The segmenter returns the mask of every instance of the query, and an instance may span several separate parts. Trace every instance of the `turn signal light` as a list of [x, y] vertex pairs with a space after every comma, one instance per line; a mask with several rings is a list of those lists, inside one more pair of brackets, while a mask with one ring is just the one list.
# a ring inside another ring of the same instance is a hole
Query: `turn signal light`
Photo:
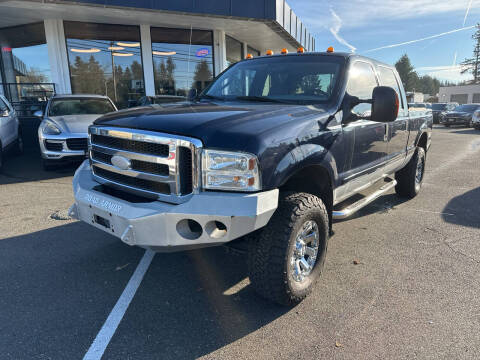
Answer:
[[253, 55], [251, 54], [247, 54], [246, 57], [246, 59], [253, 59]]
[[333, 53], [334, 52], [334, 48], [331, 46], [327, 48], [327, 52], [329, 53]]
[[281, 54], [286, 55], [284, 54], [288, 54], [288, 49], [284, 48], [281, 50]]
[[303, 54], [305, 51], [306, 50], [302, 47], [300, 47], [297, 49], [297, 53], [299, 54]]
[[274, 54], [275, 53], [271, 50], [267, 50], [266, 53], [267, 56], [270, 56]]

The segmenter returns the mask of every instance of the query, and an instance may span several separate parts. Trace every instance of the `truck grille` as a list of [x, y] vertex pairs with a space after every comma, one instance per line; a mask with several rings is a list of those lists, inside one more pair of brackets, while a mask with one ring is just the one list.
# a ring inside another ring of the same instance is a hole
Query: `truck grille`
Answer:
[[88, 139], [86, 138], [71, 138], [66, 140], [67, 146], [70, 150], [77, 151], [85, 151], [85, 153], [88, 149]]
[[89, 152], [93, 175], [96, 180], [104, 185], [116, 187], [127, 192], [157, 198], [164, 201], [175, 203], [181, 203], [187, 200], [192, 193], [199, 189], [199, 177], [198, 173], [200, 154], [202, 145], [199, 140], [167, 134], [130, 129], [91, 126], [89, 130]]

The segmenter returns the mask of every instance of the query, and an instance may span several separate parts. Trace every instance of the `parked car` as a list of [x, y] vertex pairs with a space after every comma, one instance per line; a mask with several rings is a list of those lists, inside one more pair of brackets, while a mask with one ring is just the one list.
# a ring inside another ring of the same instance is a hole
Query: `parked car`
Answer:
[[433, 123], [435, 124], [439, 124], [440, 122], [440, 118], [442, 117], [442, 113], [445, 113], [452, 110], [460, 104], [457, 103], [434, 103], [432, 105]]
[[129, 103], [129, 107], [148, 106], [148, 105], [157, 104], [175, 103], [177, 102], [186, 101], [186, 97], [185, 96], [163, 95], [158, 95], [154, 96], [144, 96], [140, 97], [137, 101], [133, 101]]
[[55, 95], [49, 99], [44, 113], [37, 111], [34, 115], [43, 119], [38, 129], [38, 136], [44, 170], [51, 170], [63, 162], [73, 160], [84, 159], [87, 153], [88, 143], [88, 126], [92, 124], [94, 120], [107, 113], [117, 111], [117, 109], [113, 102], [107, 96], [95, 95]]
[[472, 128], [473, 126], [476, 130], [480, 130], [480, 110], [476, 110], [473, 114], [472, 119]]
[[404, 89], [395, 67], [352, 53], [302, 53], [268, 56], [240, 61], [226, 70], [201, 94], [190, 101], [165, 108], [137, 108], [106, 115], [90, 126], [91, 157], [78, 168], [73, 181], [75, 202], [69, 211], [70, 215], [121, 239], [125, 243], [167, 252], [225, 244], [247, 245], [250, 281], [259, 294], [280, 304], [295, 305], [309, 294], [323, 267], [333, 219], [343, 219], [394, 188], [399, 196], [413, 198], [419, 193], [424, 178], [426, 155], [431, 143], [432, 119], [428, 112], [409, 113]]
[[20, 154], [23, 152], [23, 140], [21, 136], [19, 121], [15, 110], [4, 96], [0, 94], [0, 172], [2, 168], [4, 156], [11, 151]]
[[451, 111], [444, 114], [440, 120], [440, 123], [447, 127], [454, 125], [463, 125], [468, 127], [472, 127], [472, 118], [473, 114], [476, 110], [480, 109], [480, 104], [464, 104], [458, 106]]

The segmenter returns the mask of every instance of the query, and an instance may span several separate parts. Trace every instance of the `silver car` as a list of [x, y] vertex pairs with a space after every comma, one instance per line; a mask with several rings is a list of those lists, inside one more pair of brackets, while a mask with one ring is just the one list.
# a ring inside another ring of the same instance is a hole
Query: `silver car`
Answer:
[[11, 149], [18, 153], [23, 153], [23, 143], [22, 139], [20, 135], [19, 122], [17, 115], [14, 109], [4, 96], [0, 95], [0, 170], [2, 169], [3, 159], [4, 154]]
[[88, 149], [88, 127], [98, 118], [104, 114], [118, 110], [109, 97], [97, 95], [55, 95], [49, 100], [44, 114], [40, 111], [36, 112], [35, 116], [43, 118], [38, 130], [38, 135], [44, 169], [51, 170], [60, 163], [66, 160], [72, 160], [84, 158]]

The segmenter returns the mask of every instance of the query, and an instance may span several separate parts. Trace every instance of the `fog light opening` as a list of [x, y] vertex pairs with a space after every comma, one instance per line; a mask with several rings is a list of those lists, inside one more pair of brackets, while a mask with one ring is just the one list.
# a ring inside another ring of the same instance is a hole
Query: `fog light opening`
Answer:
[[206, 224], [205, 229], [208, 235], [212, 238], [218, 239], [224, 237], [227, 233], [227, 229], [226, 225], [219, 221], [211, 221]]
[[202, 226], [196, 221], [192, 219], [184, 219], [180, 221], [176, 224], [176, 229], [180, 236], [181, 236], [186, 239], [191, 240], [195, 240], [201, 237], [202, 233], [203, 233]]

